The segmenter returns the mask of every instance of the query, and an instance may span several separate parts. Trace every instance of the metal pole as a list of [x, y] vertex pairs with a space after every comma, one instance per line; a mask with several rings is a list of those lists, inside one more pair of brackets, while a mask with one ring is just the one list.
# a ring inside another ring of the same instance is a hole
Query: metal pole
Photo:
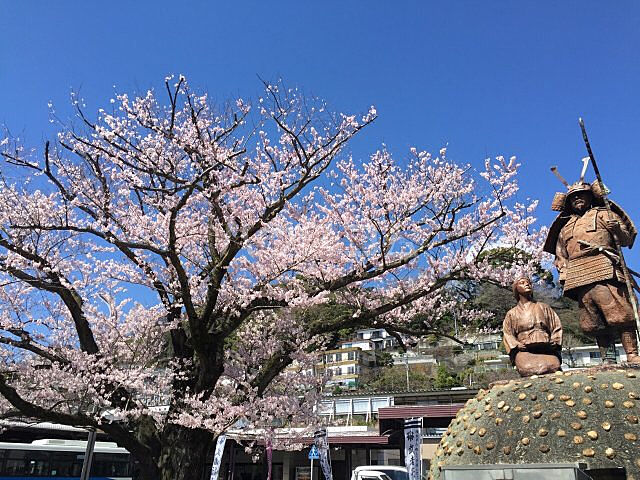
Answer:
[[[622, 269], [626, 287], [630, 298], [636, 324], [636, 336], [640, 335], [640, 318], [638, 312], [637, 300], [633, 291], [630, 274], [618, 239], [616, 234], [612, 231], [612, 235], [618, 256], [620, 260], [620, 265]], [[584, 141], [598, 182], [602, 193], [603, 202], [609, 214], [612, 212], [610, 204], [606, 194], [606, 190], [599, 171], [594, 155], [592, 151], [583, 120], [579, 117], [579, 123]]]
[[91, 429], [88, 436], [83, 463], [80, 480], [89, 480], [90, 473], [93, 459], [93, 456], [96, 439], [96, 430]]

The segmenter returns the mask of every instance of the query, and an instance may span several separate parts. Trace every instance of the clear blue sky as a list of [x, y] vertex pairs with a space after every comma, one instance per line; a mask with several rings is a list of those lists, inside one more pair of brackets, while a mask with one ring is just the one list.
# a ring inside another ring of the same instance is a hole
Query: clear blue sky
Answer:
[[[38, 146], [48, 136], [47, 101], [53, 100], [61, 117], [70, 114], [68, 95], [72, 88], [80, 91], [92, 110], [107, 104], [115, 84], [120, 91], [142, 91], [160, 84], [168, 73], [185, 73], [193, 86], [208, 90], [213, 98], [221, 100], [238, 95], [248, 97], [260, 92], [257, 74], [270, 80], [279, 77], [325, 99], [336, 110], [359, 111], [374, 103], [381, 117], [352, 147], [359, 157], [385, 143], [398, 155], [404, 155], [410, 145], [435, 151], [448, 142], [450, 157], [477, 165], [487, 156], [516, 155], [523, 164], [522, 196], [542, 199], [538, 217], [548, 225], [554, 216], [549, 207], [553, 193], [561, 186], [548, 171], [553, 164], [571, 181], [576, 179], [585, 152], [576, 119], [584, 116], [605, 181], [636, 222], [640, 224], [640, 204], [636, 200], [640, 171], [637, 154], [640, 150], [640, 2], [634, 1], [360, 1], [351, 0], [243, 1], [218, 1], [112, 0], [100, 2], [71, 0], [0, 0], [0, 121]], [[640, 242], [629, 263], [640, 270]]]

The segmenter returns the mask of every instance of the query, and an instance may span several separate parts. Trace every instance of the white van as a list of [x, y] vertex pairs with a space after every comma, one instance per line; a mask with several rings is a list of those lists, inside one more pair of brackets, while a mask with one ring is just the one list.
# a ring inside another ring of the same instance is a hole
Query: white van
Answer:
[[408, 480], [408, 473], [406, 467], [386, 465], [370, 465], [368, 466], [361, 466], [354, 469], [352, 473], [351, 480]]

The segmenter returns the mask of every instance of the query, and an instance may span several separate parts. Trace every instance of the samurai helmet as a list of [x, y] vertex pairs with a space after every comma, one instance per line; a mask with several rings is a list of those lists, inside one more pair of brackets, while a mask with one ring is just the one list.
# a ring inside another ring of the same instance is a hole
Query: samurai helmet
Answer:
[[568, 197], [575, 193], [586, 191], [593, 193], [593, 189], [591, 185], [583, 181], [578, 181], [568, 187], [567, 196]]
[[555, 175], [567, 189], [567, 193], [557, 192], [554, 196], [551, 207], [555, 211], [563, 211], [567, 205], [567, 199], [573, 194], [580, 192], [590, 192], [597, 201], [603, 197], [603, 192], [597, 180], [591, 184], [584, 181], [585, 174], [588, 166], [589, 158], [587, 157], [583, 159], [582, 158], [583, 164], [580, 177], [578, 181], [570, 185], [559, 173], [556, 167], [551, 167], [551, 170]]

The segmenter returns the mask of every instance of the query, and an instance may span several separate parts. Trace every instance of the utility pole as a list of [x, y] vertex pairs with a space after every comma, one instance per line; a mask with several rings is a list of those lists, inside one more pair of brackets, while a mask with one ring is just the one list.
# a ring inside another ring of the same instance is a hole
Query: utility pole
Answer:
[[409, 353], [405, 351], [405, 357], [406, 377], [406, 389], [407, 393], [410, 389], [409, 374], [408, 354]]
[[83, 463], [80, 480], [89, 480], [89, 477], [91, 469], [93, 458], [94, 449], [96, 440], [96, 433], [95, 429], [90, 429], [87, 442]]

